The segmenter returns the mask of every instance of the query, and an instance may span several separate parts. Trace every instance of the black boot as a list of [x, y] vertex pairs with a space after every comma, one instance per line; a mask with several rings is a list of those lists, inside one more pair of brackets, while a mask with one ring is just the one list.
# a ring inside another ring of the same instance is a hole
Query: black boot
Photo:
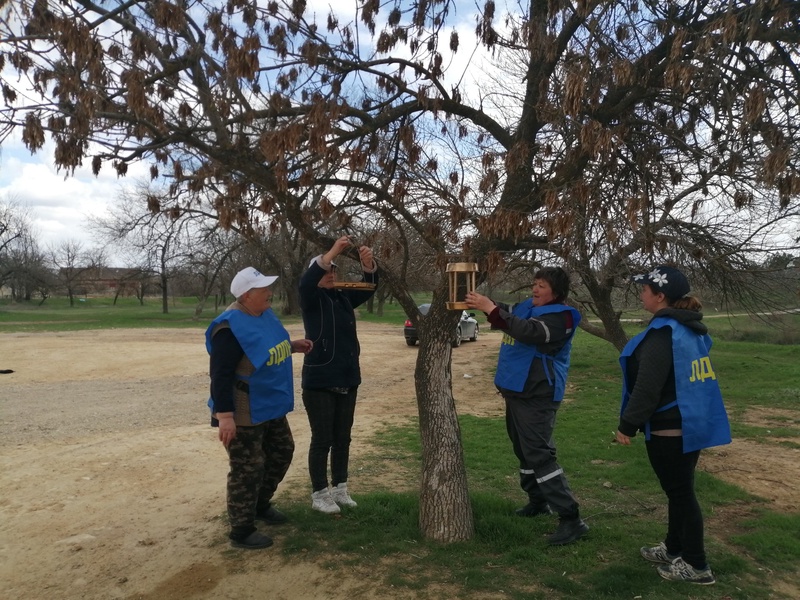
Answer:
[[231, 538], [231, 544], [233, 547], [245, 549], [261, 549], [269, 547], [273, 544], [273, 540], [267, 536], [266, 536], [256, 531], [244, 538], [238, 539]]
[[547, 503], [536, 503], [530, 502], [522, 507], [515, 510], [516, 516], [527, 517], [533, 517], [541, 515], [549, 515], [554, 514]]
[[284, 514], [271, 505], [269, 505], [266, 509], [258, 510], [256, 514], [255, 519], [271, 525], [276, 525], [285, 523], [289, 520]]
[[579, 518], [566, 519], [561, 518], [557, 529], [548, 539], [549, 545], [564, 545], [572, 543], [576, 541], [585, 535], [589, 531], [589, 527]]
[[258, 532], [255, 526], [238, 526], [232, 527], [229, 535], [232, 547], [247, 549], [259, 549], [271, 546], [273, 543], [272, 539]]

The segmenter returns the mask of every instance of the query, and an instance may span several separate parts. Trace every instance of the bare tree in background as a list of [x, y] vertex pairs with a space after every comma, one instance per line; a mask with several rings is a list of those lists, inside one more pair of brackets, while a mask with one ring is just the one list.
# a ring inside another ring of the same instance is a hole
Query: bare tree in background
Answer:
[[184, 270], [189, 273], [194, 282], [200, 286], [196, 291], [198, 298], [198, 303], [195, 309], [195, 318], [199, 318], [205, 307], [207, 300], [217, 289], [217, 284], [224, 272], [244, 243], [240, 236], [214, 227], [202, 236], [192, 240], [192, 248], [183, 265]]
[[163, 314], [169, 314], [169, 292], [171, 271], [191, 255], [191, 239], [197, 233], [194, 227], [196, 221], [167, 207], [169, 195], [162, 190], [139, 184], [134, 191], [123, 192], [117, 204], [111, 207], [109, 217], [91, 218], [89, 227], [107, 244], [127, 252], [129, 256], [138, 256], [139, 269], [143, 276], [155, 276], [159, 279]]
[[86, 248], [81, 241], [68, 239], [51, 246], [48, 252], [48, 260], [55, 272], [56, 279], [60, 286], [66, 291], [70, 306], [74, 306], [75, 297], [83, 290], [84, 294], [88, 284], [84, 276], [91, 271], [96, 271], [104, 265], [105, 259], [102, 249]]
[[48, 259], [46, 253], [40, 248], [35, 233], [28, 232], [16, 241], [7, 256], [11, 274], [5, 283], [12, 289], [12, 298], [16, 301], [30, 301], [38, 295], [40, 305], [49, 298], [57, 282], [53, 272], [48, 267]]
[[[419, 328], [421, 342], [415, 376], [423, 448], [420, 523], [424, 536], [441, 541], [467, 540], [474, 533], [450, 377], [450, 336], [457, 314], [445, 310], [444, 266], [450, 258], [478, 260], [487, 275], [512, 266], [556, 262], [569, 265], [585, 292], [580, 305], [601, 320], [587, 329], [621, 347], [626, 338], [612, 299], [633, 269], [673, 260], [724, 294], [747, 301], [764, 300], [757, 282], [761, 254], [797, 248], [796, 236], [787, 235], [798, 216], [800, 2], [793, 0], [674, 1], [640, 0], [520, 3], [501, 16], [494, 0], [488, 0], [475, 15], [475, 43], [468, 49], [455, 29], [460, 2], [441, 0], [406, 4], [355, 3], [349, 14], [341, 6], [318, 22], [304, 2], [209, 1], [186, 7], [165, 0], [51, 3], [21, 0], [4, 5], [0, 18], [3, 63], [21, 78], [3, 83], [5, 135], [18, 132], [31, 151], [41, 150], [48, 135], [55, 145], [55, 164], [69, 172], [88, 159], [96, 172], [109, 166], [123, 176], [132, 162], [148, 160], [154, 180], [169, 182], [173, 210], [213, 213], [223, 227], [262, 236], [287, 223], [317, 247], [326, 247], [341, 232], [354, 233], [377, 249], [384, 279]], [[469, 72], [447, 73], [464, 53], [474, 57], [490, 53], [501, 66], [522, 67], [502, 78], [507, 91], [464, 85]], [[420, 320], [406, 280], [420, 254], [439, 271], [430, 314]], [[409, 231], [415, 231], [415, 253], [409, 252]]]
[[35, 233], [28, 210], [12, 198], [0, 202], [0, 287], [10, 287], [13, 300], [31, 300], [32, 293], [46, 289], [49, 277], [44, 265], [44, 257], [36, 241]]

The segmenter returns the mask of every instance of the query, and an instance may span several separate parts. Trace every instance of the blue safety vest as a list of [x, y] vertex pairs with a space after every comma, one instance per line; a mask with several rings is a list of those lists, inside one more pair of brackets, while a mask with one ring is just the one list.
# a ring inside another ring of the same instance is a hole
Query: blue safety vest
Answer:
[[[206, 348], [210, 355], [212, 333], [218, 324], [227, 322], [233, 333], [255, 370], [250, 376], [236, 375], [237, 379], [248, 383], [251, 421], [255, 424], [282, 417], [293, 410], [294, 402], [294, 391], [290, 336], [272, 310], [268, 309], [258, 317], [250, 315], [239, 310], [227, 310], [213, 320], [206, 332]], [[209, 398], [209, 405], [214, 413], [214, 398]]]
[[[710, 336], [697, 334], [675, 319], [668, 317], [657, 317], [650, 322], [648, 328], [630, 340], [619, 357], [623, 373], [623, 385], [621, 413], [626, 409], [630, 394], [627, 383], [627, 360], [651, 329], [670, 327], [672, 331], [672, 346], [677, 400], [659, 408], [657, 412], [665, 411], [677, 405], [681, 415], [684, 453], [731, 443], [730, 427], [719, 386], [709, 355], [712, 344]], [[645, 424], [645, 438], [650, 439], [650, 421]]]
[[565, 394], [567, 374], [569, 369], [572, 340], [581, 318], [580, 313], [572, 307], [561, 304], [554, 304], [537, 307], [533, 305], [533, 300], [529, 298], [515, 306], [511, 311], [514, 316], [524, 319], [536, 318], [551, 313], [571, 311], [573, 322], [573, 330], [565, 344], [557, 354], [551, 355], [540, 352], [535, 345], [523, 343], [504, 333], [499, 354], [495, 382], [496, 387], [516, 392], [522, 392], [534, 360], [541, 358], [548, 383], [554, 387], [554, 401], [561, 401]]

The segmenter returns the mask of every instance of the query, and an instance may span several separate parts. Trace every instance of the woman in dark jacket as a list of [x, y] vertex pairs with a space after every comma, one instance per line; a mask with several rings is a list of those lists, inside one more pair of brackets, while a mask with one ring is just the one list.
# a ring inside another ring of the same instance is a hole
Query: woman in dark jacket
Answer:
[[[341, 236], [333, 245], [329, 251], [312, 259], [300, 282], [300, 303], [307, 338], [315, 341], [313, 350], [305, 356], [302, 374], [302, 396], [311, 427], [311, 438], [308, 460], [312, 489], [312, 509], [331, 514], [340, 513], [340, 506], [356, 507], [356, 502], [350, 497], [347, 486], [350, 442], [358, 387], [361, 382], [359, 362], [360, 346], [357, 338], [354, 308], [368, 301], [375, 289], [334, 289], [336, 264], [332, 261], [352, 243], [348, 236]], [[378, 285], [377, 268], [370, 247], [360, 246], [359, 253], [363, 274], [362, 281]], [[331, 466], [331, 490], [328, 486], [328, 457], [329, 453]]]
[[654, 315], [646, 330], [629, 341], [619, 358], [623, 373], [623, 395], [621, 413], [616, 440], [627, 446], [638, 431], [644, 432], [649, 461], [668, 499], [668, 526], [665, 540], [654, 547], [642, 547], [639, 552], [648, 561], [660, 564], [658, 574], [665, 579], [707, 585], [715, 584], [715, 578], [706, 560], [703, 537], [703, 517], [694, 491], [694, 473], [701, 449], [730, 442], [730, 430], [717, 379], [708, 355], [711, 345], [706, 326], [702, 322], [701, 303], [689, 294], [690, 288], [687, 278], [678, 269], [661, 265], [649, 273], [635, 276], [632, 280], [643, 285], [640, 297], [646, 310]]
[[500, 329], [504, 332], [496, 371], [495, 384], [505, 401], [507, 431], [519, 463], [520, 485], [528, 496], [528, 504], [515, 511], [519, 516], [532, 517], [557, 513], [559, 518], [558, 529], [547, 539], [550, 545], [563, 545], [575, 542], [589, 532], [589, 527], [580, 517], [578, 503], [570, 488], [565, 474], [557, 459], [557, 453], [553, 437], [557, 412], [565, 393], [572, 341], [581, 316], [577, 310], [565, 304], [569, 291], [570, 277], [561, 267], [547, 267], [535, 272], [531, 297], [513, 307], [492, 300], [475, 292], [466, 295], [467, 306], [484, 311], [493, 329]]

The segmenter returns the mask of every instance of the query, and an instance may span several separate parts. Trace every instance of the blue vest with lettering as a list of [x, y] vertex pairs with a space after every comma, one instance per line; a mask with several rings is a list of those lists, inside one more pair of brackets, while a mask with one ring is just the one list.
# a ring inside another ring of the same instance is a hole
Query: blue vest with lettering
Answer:
[[568, 340], [557, 354], [551, 355], [540, 352], [535, 345], [523, 343], [504, 333], [499, 353], [497, 370], [494, 382], [497, 387], [516, 392], [523, 391], [533, 361], [537, 359], [542, 360], [548, 383], [554, 386], [554, 401], [562, 401], [565, 392], [567, 375], [569, 369], [572, 340], [581, 318], [580, 313], [572, 307], [561, 304], [554, 304], [537, 307], [533, 305], [533, 300], [529, 298], [512, 308], [512, 314], [522, 319], [536, 318], [551, 313], [568, 311], [572, 313], [573, 321], [573, 330]]
[[[698, 335], [675, 319], [668, 317], [657, 317], [651, 321], [648, 328], [630, 340], [620, 354], [620, 362], [623, 372], [623, 391], [621, 413], [625, 410], [630, 394], [627, 385], [627, 360], [651, 329], [670, 327], [672, 331], [672, 345], [676, 390], [676, 401], [660, 408], [658, 412], [664, 411], [677, 405], [681, 414], [684, 453], [730, 443], [731, 439], [730, 428], [720, 389], [709, 356], [712, 343], [709, 335]], [[650, 422], [645, 425], [646, 439], [650, 439]]]
[[[250, 416], [254, 424], [282, 417], [293, 410], [294, 402], [294, 391], [290, 336], [272, 310], [268, 309], [258, 317], [252, 316], [238, 310], [227, 310], [214, 319], [206, 332], [206, 347], [210, 355], [212, 332], [217, 325], [226, 321], [247, 357], [256, 369], [248, 378], [237, 374], [237, 379], [249, 383]], [[209, 398], [209, 406], [213, 409], [213, 398]]]

